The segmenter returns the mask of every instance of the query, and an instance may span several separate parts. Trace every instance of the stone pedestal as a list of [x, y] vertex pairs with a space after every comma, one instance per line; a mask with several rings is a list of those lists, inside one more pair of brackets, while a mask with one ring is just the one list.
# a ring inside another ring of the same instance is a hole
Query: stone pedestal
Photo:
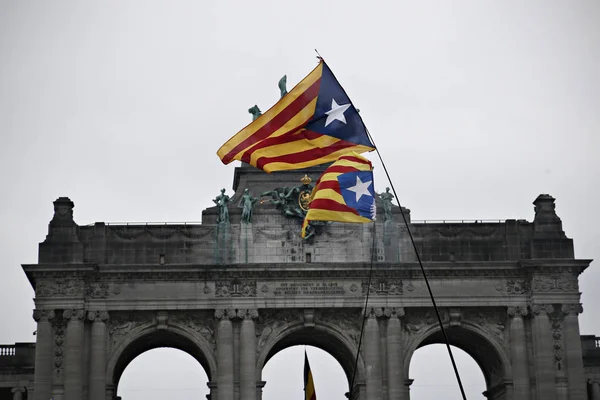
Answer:
[[240, 225], [240, 239], [238, 248], [240, 249], [238, 255], [238, 263], [249, 263], [254, 261], [254, 247], [253, 228], [252, 223], [243, 223], [243, 221]]

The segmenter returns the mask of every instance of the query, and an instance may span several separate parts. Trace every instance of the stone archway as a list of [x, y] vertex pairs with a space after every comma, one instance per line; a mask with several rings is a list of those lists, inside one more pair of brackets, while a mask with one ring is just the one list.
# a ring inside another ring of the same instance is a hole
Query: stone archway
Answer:
[[116, 396], [118, 385], [124, 370], [136, 357], [145, 352], [156, 348], [167, 347], [180, 350], [188, 354], [198, 361], [206, 373], [209, 386], [217, 368], [216, 361], [214, 357], [214, 343], [210, 343], [203, 335], [206, 329], [206, 335], [212, 337], [212, 329], [202, 324], [199, 315], [194, 319], [194, 315], [182, 313], [172, 313], [170, 318], [173, 322], [168, 323], [166, 319], [160, 323], [160, 318], [154, 319], [145, 320], [135, 316], [117, 315], [109, 325], [109, 357], [106, 370], [106, 383], [107, 398], [111, 399]]
[[[445, 319], [445, 330], [450, 344], [464, 351], [472, 357], [482, 370], [486, 384], [486, 397], [495, 400], [504, 400], [512, 397], [512, 375], [503, 319], [500, 316], [499, 310], [485, 310], [485, 314], [481, 311], [470, 309], [461, 310], [457, 309], [448, 312], [443, 312]], [[411, 311], [410, 308], [407, 312], [405, 327], [407, 336], [405, 357], [403, 361], [406, 381], [410, 382], [410, 375], [409, 366], [415, 351], [420, 348], [432, 344], [445, 344], [444, 338], [438, 323], [429, 323], [433, 310], [429, 311], [416, 309]], [[424, 315], [428, 321], [423, 325], [419, 326], [417, 320], [423, 322]]]
[[[341, 309], [333, 313], [318, 309], [315, 316], [313, 310], [306, 310], [302, 313], [298, 310], [286, 310], [265, 312], [266, 316], [259, 325], [260, 330], [257, 334], [259, 338], [257, 356], [257, 381], [262, 381], [262, 371], [267, 362], [277, 353], [290, 347], [298, 345], [308, 345], [316, 347], [328, 353], [337, 360], [346, 375], [348, 388], [350, 385], [355, 368], [361, 313], [360, 309]], [[355, 390], [361, 391], [364, 386], [364, 359], [359, 355], [355, 380]]]

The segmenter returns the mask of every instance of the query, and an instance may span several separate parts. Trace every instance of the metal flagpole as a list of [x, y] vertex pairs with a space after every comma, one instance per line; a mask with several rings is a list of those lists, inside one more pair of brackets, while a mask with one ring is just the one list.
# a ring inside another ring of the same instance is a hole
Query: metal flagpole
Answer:
[[381, 155], [372, 137], [369, 132], [365, 127], [367, 134], [374, 146], [388, 180], [401, 212], [402, 218], [410, 238], [414, 250], [429, 293], [432, 304], [436, 314], [437, 318], [453, 368], [460, 390], [463, 400], [467, 400], [466, 396], [460, 376], [449, 342], [432, 290], [426, 273], [417, 247], [409, 225], [401, 205], [400, 201]]

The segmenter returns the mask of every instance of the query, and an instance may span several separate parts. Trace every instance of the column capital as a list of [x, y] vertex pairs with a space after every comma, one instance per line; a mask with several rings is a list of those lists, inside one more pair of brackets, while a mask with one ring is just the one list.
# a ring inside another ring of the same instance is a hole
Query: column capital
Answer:
[[85, 315], [85, 311], [82, 309], [68, 309], [63, 311], [63, 318], [67, 320], [74, 321], [81, 321], [84, 319]]
[[41, 322], [39, 321], [45, 322], [49, 321], [55, 318], [55, 314], [54, 310], [36, 309], [34, 310], [33, 311], [33, 319], [37, 322]]
[[510, 306], [508, 307], [507, 308], [507, 315], [512, 318], [522, 318], [528, 315], [529, 313], [527, 307], [528, 306]]
[[237, 310], [233, 309], [216, 309], [214, 315], [215, 318], [221, 320], [238, 318], [238, 314]]
[[109, 313], [106, 311], [88, 311], [87, 315], [87, 319], [90, 321], [102, 322], [106, 323], [109, 319]]
[[583, 308], [581, 304], [563, 304], [561, 307], [561, 311], [566, 315], [570, 315], [577, 316], [577, 315], [582, 313], [583, 312]]
[[405, 316], [405, 311], [403, 307], [385, 307], [383, 310], [383, 314], [385, 317], [392, 318], [401, 318]]
[[25, 388], [23, 387], [14, 387], [16, 388], [12, 388], [11, 392], [14, 393], [23, 393], [25, 392]]
[[549, 304], [535, 304], [531, 306], [531, 310], [533, 314], [537, 316], [540, 315], [546, 315], [551, 314], [554, 310], [554, 309], [553, 305]]
[[258, 319], [259, 315], [257, 309], [239, 309], [238, 311], [237, 309], [237, 314], [238, 318], [244, 319], [248, 319], [253, 320]]

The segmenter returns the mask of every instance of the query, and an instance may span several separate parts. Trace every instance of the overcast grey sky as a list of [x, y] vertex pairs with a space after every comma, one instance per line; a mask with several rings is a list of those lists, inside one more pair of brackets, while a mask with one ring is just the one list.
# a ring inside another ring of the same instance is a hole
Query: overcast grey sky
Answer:
[[[557, 197], [557, 212], [568, 236], [574, 238], [577, 258], [600, 258], [598, 224], [600, 220], [600, 1], [529, 0], [525, 1], [315, 1], [291, 2], [199, 1], [0, 1], [0, 164], [1, 208], [0, 343], [34, 340], [33, 293], [19, 264], [36, 262], [37, 244], [43, 240], [52, 214], [52, 200], [67, 195], [75, 202], [75, 220], [82, 225], [99, 221], [197, 221], [221, 187], [231, 188], [234, 165], [223, 166], [215, 154], [221, 144], [250, 121], [247, 109], [256, 103], [264, 111], [278, 99], [277, 80], [286, 73], [290, 88], [316, 66], [314, 47], [320, 51], [358, 108], [382, 153], [404, 206], [410, 207], [414, 219], [533, 218], [532, 201], [542, 192]], [[582, 333], [600, 333], [600, 273], [595, 262], [579, 279], [585, 311], [580, 320]], [[299, 379], [284, 365], [263, 378], [283, 385]], [[318, 385], [346, 389], [344, 381], [321, 372], [315, 377], [318, 395], [326, 390]], [[377, 190], [387, 186], [377, 159], [370, 155], [376, 166]], [[429, 356], [429, 372], [445, 359]], [[156, 352], [158, 361], [147, 363], [147, 369], [155, 368], [166, 355]], [[140, 390], [126, 399], [151, 398]], [[157, 382], [136, 373], [138, 383]]]

